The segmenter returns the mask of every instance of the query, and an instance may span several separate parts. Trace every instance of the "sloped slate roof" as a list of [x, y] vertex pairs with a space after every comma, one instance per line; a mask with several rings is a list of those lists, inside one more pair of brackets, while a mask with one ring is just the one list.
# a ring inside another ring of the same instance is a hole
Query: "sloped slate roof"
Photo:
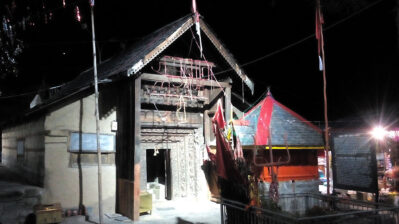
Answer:
[[[133, 45], [112, 58], [98, 65], [97, 70], [97, 75], [99, 83], [110, 78], [115, 75], [121, 74], [129, 76], [137, 72], [152, 60], [184, 33], [194, 24], [192, 14], [189, 14], [163, 27], [144, 37]], [[92, 68], [83, 72], [73, 80], [62, 86], [56, 95], [46, 101], [41, 106], [45, 106], [51, 103], [62, 100], [64, 98], [82, 91], [91, 87], [94, 81], [93, 70]], [[200, 22], [202, 30], [215, 46], [219, 52], [227, 61], [253, 92], [253, 82], [246, 76], [241, 68], [237, 64], [235, 60], [232, 56], [217, 38], [204, 21], [201, 18]], [[40, 106], [33, 109], [33, 111], [40, 110]]]
[[[144, 37], [139, 41], [112, 58], [98, 65], [97, 72], [99, 82], [117, 74], [128, 71], [132, 66], [136, 64], [145, 57], [148, 53], [152, 51], [181, 27], [185, 23], [191, 21], [191, 13], [167, 25]], [[63, 86], [56, 98], [68, 95], [87, 87], [90, 87], [94, 80], [93, 70], [92, 68], [83, 72], [76, 78]]]
[[296, 113], [275, 100], [269, 92], [265, 99], [263, 100], [245, 114], [243, 118], [234, 121], [235, 126], [235, 130], [241, 141], [242, 145], [264, 145], [268, 144], [268, 140], [269, 130], [271, 130], [271, 140], [273, 145], [285, 145], [285, 135], [287, 135], [287, 144], [290, 146], [319, 146], [323, 145], [322, 132], [319, 128], [308, 121]]

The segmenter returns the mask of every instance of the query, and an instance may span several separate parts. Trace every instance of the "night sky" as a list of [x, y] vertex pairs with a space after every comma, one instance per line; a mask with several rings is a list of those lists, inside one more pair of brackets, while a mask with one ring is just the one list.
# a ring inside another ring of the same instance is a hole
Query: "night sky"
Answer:
[[[211, 1], [197, 0], [199, 12], [238, 61], [251, 79], [255, 82], [255, 93], [252, 97], [247, 89], [244, 96], [252, 103], [261, 97], [269, 85], [275, 99], [312, 121], [323, 121], [323, 91], [322, 74], [318, 69], [317, 44], [314, 34], [315, 28], [315, 0], [289, 1], [268, 0], [264, 1], [229, 1], [225, 0]], [[395, 122], [399, 114], [398, 99], [398, 41], [397, 29], [398, 21], [396, 1], [390, 0], [372, 1], [368, 0], [321, 0], [324, 14], [326, 65], [328, 95], [329, 119], [337, 123], [358, 120], [365, 120], [371, 122], [380, 117], [387, 123]], [[92, 66], [92, 57], [89, 5], [87, 0], [66, 1], [66, 7], [62, 8], [62, 0], [46, 0], [37, 1], [17, 0], [15, 6], [16, 18], [21, 18], [27, 14], [26, 5], [30, 6], [30, 13], [39, 19], [35, 26], [17, 34], [24, 42], [23, 54], [18, 58], [19, 76], [8, 75], [0, 80], [0, 101], [2, 117], [9, 115], [13, 110], [27, 108], [34, 94], [23, 94], [37, 90], [42, 85], [55, 86], [71, 80], [84, 70]], [[101, 60], [106, 60], [128, 45], [133, 43], [145, 35], [191, 12], [191, 0], [179, 1], [164, 0], [128, 1], [97, 1], [95, 6], [95, 16], [96, 34]], [[52, 18], [46, 24], [43, 20], [43, 3], [47, 12], [52, 11]], [[78, 5], [83, 19], [78, 23], [74, 11]], [[8, 0], [2, 5], [2, 13], [6, 16], [5, 5], [11, 5], [12, 1]], [[22, 94], [19, 98], [7, 96]]]

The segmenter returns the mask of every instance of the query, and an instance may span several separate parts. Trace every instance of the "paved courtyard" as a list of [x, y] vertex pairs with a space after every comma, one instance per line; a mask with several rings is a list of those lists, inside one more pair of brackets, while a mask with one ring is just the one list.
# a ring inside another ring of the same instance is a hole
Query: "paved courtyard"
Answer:
[[[108, 224], [126, 223], [145, 224], [170, 224], [174, 223], [185, 224], [216, 224], [220, 223], [220, 206], [206, 199], [202, 200], [194, 199], [185, 199], [169, 200], [155, 200], [153, 203], [153, 209], [151, 214], [142, 214], [139, 221], [134, 222], [127, 218], [117, 214], [105, 214], [104, 221]], [[40, 203], [40, 199], [43, 189], [38, 187], [28, 185], [19, 177], [12, 173], [6, 168], [0, 165], [0, 224], [8, 224], [29, 223], [27, 216], [33, 213], [33, 205]], [[63, 224], [98, 223], [98, 217], [93, 217], [87, 222], [83, 216], [72, 216], [64, 219]]]
[[[105, 214], [104, 221], [107, 224], [117, 224], [122, 223], [126, 224], [130, 223], [139, 224], [175, 224], [173, 223], [182, 224], [220, 224], [220, 206], [217, 204], [207, 200], [185, 199], [177, 199], [179, 200], [167, 201], [168, 200], [156, 201], [153, 204], [153, 209], [150, 215], [145, 213], [140, 216], [140, 220], [134, 222], [124, 217], [117, 214]], [[94, 218], [89, 221], [84, 221], [84, 217], [75, 216], [65, 219], [64, 224], [91, 223], [97, 223], [98, 219]]]
[[163, 201], [155, 202], [153, 211], [151, 215], [144, 215], [140, 216], [140, 221], [134, 223], [144, 224], [155, 223], [197, 223], [216, 224], [220, 223], [220, 206], [217, 204], [206, 200], [200, 201], [193, 199], [178, 199], [180, 200], [168, 201]]

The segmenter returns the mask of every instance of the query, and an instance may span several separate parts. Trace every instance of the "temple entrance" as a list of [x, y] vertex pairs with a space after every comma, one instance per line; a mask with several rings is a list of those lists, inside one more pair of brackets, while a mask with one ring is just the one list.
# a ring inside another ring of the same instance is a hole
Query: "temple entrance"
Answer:
[[171, 173], [170, 156], [170, 149], [147, 149], [146, 152], [146, 158], [147, 164], [146, 168], [147, 172], [147, 189], [151, 191], [154, 195], [154, 198], [157, 200], [165, 199], [170, 200], [172, 199]]

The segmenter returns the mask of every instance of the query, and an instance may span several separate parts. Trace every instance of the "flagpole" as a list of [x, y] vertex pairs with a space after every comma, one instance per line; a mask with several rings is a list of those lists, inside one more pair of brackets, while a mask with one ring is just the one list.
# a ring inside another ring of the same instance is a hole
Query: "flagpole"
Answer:
[[102, 172], [101, 151], [99, 137], [99, 119], [98, 98], [98, 84], [97, 71], [96, 50], [95, 37], [94, 16], [94, 4], [91, 4], [91, 14], [92, 36], [93, 58], [93, 69], [94, 77], [95, 99], [95, 106], [96, 128], [96, 133], [97, 151], [98, 173], [98, 195], [99, 217], [99, 224], [103, 224], [103, 216], [102, 195]]
[[[325, 57], [324, 42], [323, 29], [323, 25], [324, 24], [320, 23], [320, 38], [322, 42], [321, 47], [322, 59], [323, 85], [324, 107], [325, 129], [324, 135], [325, 141], [325, 155], [327, 171], [326, 170], [327, 186], [327, 195], [331, 194], [330, 193], [330, 171], [329, 152], [330, 148], [329, 139], [329, 130], [327, 100], [327, 87], [326, 72]], [[317, 1], [317, 6], [318, 10], [317, 13], [319, 13], [319, 18], [321, 18], [321, 15], [320, 0]]]
[[[331, 194], [330, 193], [330, 167], [329, 152], [330, 148], [329, 139], [329, 127], [327, 109], [327, 88], [326, 75], [324, 51], [324, 47], [322, 47], [322, 57], [324, 69], [323, 70], [323, 87], [324, 103], [324, 107], [325, 127], [325, 147], [326, 155], [327, 175], [327, 195]], [[323, 33], [321, 36], [322, 36], [323, 39]]]

